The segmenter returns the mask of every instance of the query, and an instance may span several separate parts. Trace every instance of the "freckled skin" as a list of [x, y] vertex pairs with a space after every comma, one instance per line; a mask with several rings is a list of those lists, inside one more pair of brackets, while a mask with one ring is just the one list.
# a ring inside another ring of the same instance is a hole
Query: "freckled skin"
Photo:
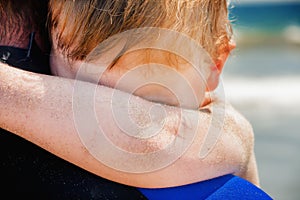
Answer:
[[[152, 151], [165, 146], [175, 136], [176, 141], [184, 141], [195, 129], [197, 133], [190, 147], [177, 161], [158, 171], [140, 174], [133, 174], [114, 170], [104, 165], [93, 157], [82, 143], [76, 130], [72, 108], [72, 91], [74, 84], [74, 80], [29, 73], [0, 64], [0, 126], [40, 146], [50, 152], [88, 171], [110, 180], [133, 186], [154, 188], [159, 187], [177, 186], [203, 180], [230, 173], [235, 173], [246, 178], [254, 183], [258, 184], [256, 164], [253, 152], [248, 149], [253, 149], [253, 133], [250, 125], [244, 118], [231, 107], [227, 107], [224, 129], [219, 140], [208, 156], [203, 159], [199, 159], [199, 155], [209, 124], [211, 115], [206, 112], [191, 111], [185, 112], [179, 117], [180, 109], [164, 106], [168, 114], [168, 121], [173, 122], [166, 125], [162, 130], [158, 139], [132, 147], [132, 140], [125, 140], [121, 131], [115, 126], [110, 104], [109, 97], [112, 93], [112, 89], [99, 86], [94, 96], [102, 103], [95, 108], [100, 117], [106, 115], [102, 119], [105, 124], [109, 134], [117, 135], [123, 143], [124, 147], [136, 151]], [[152, 103], [136, 98], [135, 102], [147, 108], [152, 107]], [[95, 87], [93, 84], [81, 82], [85, 91], [94, 91]], [[145, 161], [144, 165], [151, 165], [153, 161]], [[85, 102], [84, 96], [80, 97], [79, 102]], [[160, 124], [161, 120], [151, 122]], [[124, 106], [124, 101], [118, 103]], [[178, 130], [178, 122], [181, 128]]]
[[[186, 155], [193, 160], [198, 159], [197, 162], [186, 160], [186, 165], [196, 165], [200, 170], [197, 176], [192, 177], [191, 172], [186, 171], [188, 179], [196, 179], [200, 177], [204, 180], [206, 178], [213, 177], [227, 173], [234, 173], [253, 181], [253, 183], [258, 184], [257, 172], [252, 172], [256, 170], [251, 170], [252, 175], [249, 175], [248, 168], [248, 164], [253, 152], [253, 133], [250, 124], [235, 110], [228, 104], [225, 113], [224, 123], [221, 128], [221, 133], [216, 132], [216, 134], [207, 146], [205, 137], [209, 129], [209, 126], [212, 121], [210, 109], [206, 109], [197, 115], [194, 111], [193, 116], [179, 116], [177, 112], [169, 114], [165, 120], [168, 121], [161, 129], [161, 133], [150, 139], [144, 140], [133, 138], [125, 134], [121, 135], [117, 134], [113, 134], [108, 136], [114, 144], [127, 151], [134, 153], [148, 153], [156, 151], [170, 144], [174, 141], [186, 141], [185, 134], [189, 136], [196, 131], [190, 128], [199, 126], [198, 132], [191, 146], [192, 151], [188, 150]], [[146, 62], [142, 59], [138, 60], [135, 59], [136, 55], [128, 55], [119, 60], [116, 67], [118, 75], [114, 74], [114, 70], [110, 70], [105, 74], [106, 82], [110, 83], [109, 87], [114, 87], [119, 77], [126, 72], [131, 65], [136, 66], [137, 62]], [[151, 121], [147, 109], [145, 111], [145, 105], [130, 104], [131, 108], [129, 111], [130, 117], [140, 126], [145, 126], [152, 123], [152, 125], [161, 126], [161, 121]], [[62, 71], [56, 75], [68, 77], [71, 74], [76, 73], [76, 68], [81, 65], [79, 61], [78, 63], [71, 67], [66, 66], [60, 68], [70, 69], [67, 74]], [[53, 57], [54, 67], [56, 62], [64, 64], [62, 55], [58, 54], [58, 56]], [[211, 84], [210, 89], [214, 89], [217, 85], [217, 79], [212, 78], [209, 83]], [[199, 158], [199, 154], [203, 149], [209, 152], [207, 156]], [[152, 58], [164, 64], [167, 60], [160, 60], [160, 56], [165, 57], [159, 54], [154, 54], [159, 56]], [[146, 96], [140, 95], [147, 99], [148, 91], [153, 91], [158, 96], [155, 89], [150, 87], [145, 93]], [[208, 104], [208, 107], [217, 102], [204, 101], [202, 106]], [[200, 117], [204, 121], [200, 124], [194, 121]], [[143, 135], [145, 132], [138, 130], [137, 135]], [[98, 112], [106, 110], [102, 105]], [[219, 72], [214, 71], [215, 76], [220, 76]], [[214, 141], [215, 136], [215, 145], [209, 144]], [[183, 158], [179, 160], [182, 162], [186, 159]], [[126, 66], [125, 70], [120, 66]], [[140, 76], [146, 78], [146, 76], [140, 74]], [[109, 124], [107, 120], [104, 124]], [[219, 121], [223, 121], [222, 117]], [[130, 83], [126, 82], [127, 86]], [[189, 156], [188, 152], [192, 153]], [[257, 168], [254, 165], [253, 169]], [[177, 123], [170, 123], [174, 121]], [[184, 168], [179, 170], [186, 170]]]

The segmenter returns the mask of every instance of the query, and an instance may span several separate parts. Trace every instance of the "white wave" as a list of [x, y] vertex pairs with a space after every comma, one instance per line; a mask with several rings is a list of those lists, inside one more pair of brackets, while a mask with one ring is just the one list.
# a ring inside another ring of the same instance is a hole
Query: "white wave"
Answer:
[[284, 30], [283, 35], [284, 39], [289, 42], [293, 43], [300, 44], [300, 27], [295, 25], [290, 25], [292, 26], [289, 26]]
[[272, 108], [276, 107], [285, 108], [291, 108], [295, 109], [300, 110], [300, 76], [295, 76], [293, 77], [284, 77], [262, 78], [263, 79], [256, 78], [252, 78], [244, 79], [233, 77], [227, 77], [223, 82], [226, 98], [231, 102], [238, 105], [243, 106], [257, 106], [267, 108]]
[[275, 30], [271, 35], [269, 31], [261, 28], [257, 28], [241, 27], [235, 27], [234, 32], [234, 38], [239, 45], [248, 44], [252, 45], [264, 43], [278, 44], [287, 43], [293, 44], [300, 45], [300, 26], [298, 25], [290, 25], [285, 27], [280, 31], [276, 32]]

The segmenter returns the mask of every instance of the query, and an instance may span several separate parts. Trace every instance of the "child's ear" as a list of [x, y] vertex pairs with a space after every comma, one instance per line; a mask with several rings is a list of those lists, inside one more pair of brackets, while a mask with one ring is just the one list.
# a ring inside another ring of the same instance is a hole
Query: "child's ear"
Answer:
[[219, 78], [221, 74], [225, 63], [230, 53], [235, 47], [236, 46], [234, 42], [230, 42], [229, 45], [229, 47], [227, 51], [223, 51], [215, 60], [215, 66], [212, 66], [211, 74], [210, 75], [207, 80], [207, 86], [206, 91], [211, 91], [215, 89], [218, 86], [219, 82]]
[[230, 53], [234, 48], [235, 50], [236, 44], [232, 39], [229, 43], [228, 48], [228, 50], [220, 54], [218, 58], [215, 61], [216, 66], [218, 69], [220, 74], [222, 72], [224, 65], [226, 62]]

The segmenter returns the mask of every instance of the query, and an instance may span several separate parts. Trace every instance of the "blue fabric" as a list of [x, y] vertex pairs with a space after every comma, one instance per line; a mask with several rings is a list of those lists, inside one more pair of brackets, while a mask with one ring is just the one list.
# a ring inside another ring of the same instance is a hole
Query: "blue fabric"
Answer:
[[272, 198], [262, 190], [251, 183], [241, 178], [237, 177], [233, 177], [233, 178], [229, 180], [229, 181], [216, 191], [207, 198], [207, 200], [216, 200], [220, 199], [233, 200], [239, 199], [248, 200], [271, 200]]
[[224, 176], [205, 181], [187, 185], [176, 187], [152, 189], [139, 188], [140, 192], [146, 197], [150, 200], [163, 200], [167, 199], [186, 200], [200, 200], [205, 199], [209, 200], [222, 199], [230, 200], [243, 199], [251, 199], [268, 200], [273, 199], [259, 188], [247, 181], [241, 178], [231, 175]]

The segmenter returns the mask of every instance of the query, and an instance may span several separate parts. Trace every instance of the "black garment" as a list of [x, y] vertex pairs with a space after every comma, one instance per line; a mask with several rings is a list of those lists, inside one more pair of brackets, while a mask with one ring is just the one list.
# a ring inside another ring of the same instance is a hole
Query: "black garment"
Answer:
[[[144, 200], [146, 199], [136, 188], [116, 183], [97, 176], [82, 169], [64, 160], [59, 158], [39, 147], [7, 131], [0, 129], [0, 166], [1, 196], [10, 199], [29, 199], [33, 200], [37, 199], [45, 200], [49, 199], [57, 200], [88, 199], [86, 200], [97, 199], [104, 199], [108, 200], [113, 199], [136, 200], [134, 199]], [[43, 54], [33, 42], [33, 35], [28, 49], [22, 49], [11, 47], [0, 47], [0, 61], [22, 69], [46, 74], [50, 74], [49, 60], [49, 56]]]
[[14, 47], [6, 46], [0, 46], [0, 62], [2, 62], [14, 67], [33, 72], [37, 73], [46, 74], [50, 74], [49, 59], [49, 55], [42, 52], [39, 48], [34, 41], [34, 38], [35, 34], [31, 32], [30, 37], [30, 41], [28, 47], [28, 49], [23, 49]]

